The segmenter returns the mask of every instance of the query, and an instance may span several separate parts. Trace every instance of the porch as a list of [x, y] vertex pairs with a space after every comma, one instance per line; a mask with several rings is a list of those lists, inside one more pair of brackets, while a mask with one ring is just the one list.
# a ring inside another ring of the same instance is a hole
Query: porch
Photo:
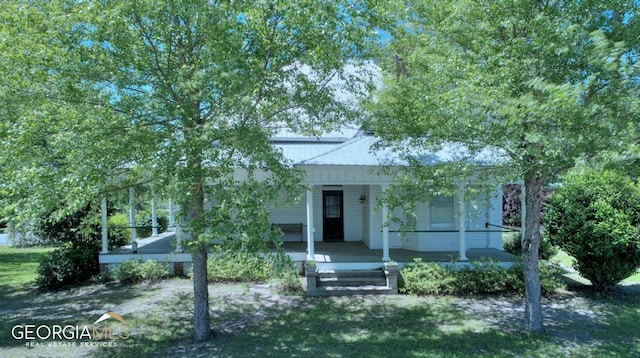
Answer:
[[[382, 255], [382, 249], [370, 249], [362, 242], [326, 242], [318, 241], [314, 243], [315, 249], [315, 259], [318, 269], [375, 269], [383, 266]], [[390, 259], [398, 264], [400, 268], [406, 264], [413, 262], [415, 258], [419, 258], [423, 261], [454, 265], [465, 265], [469, 262], [459, 262], [459, 251], [418, 251], [398, 248], [389, 250]], [[483, 248], [475, 248], [466, 250], [467, 260], [474, 261], [482, 258], [491, 259], [499, 262], [504, 266], [510, 266], [517, 259], [512, 255], [499, 249]], [[284, 251], [297, 263], [303, 264], [307, 260], [307, 243], [284, 242]]]
[[[383, 267], [382, 249], [370, 249], [361, 241], [334, 242], [314, 241], [315, 252], [314, 257], [317, 267], [322, 270], [341, 269], [376, 269]], [[100, 254], [100, 264], [118, 264], [130, 259], [153, 260], [175, 263], [179, 262], [184, 264], [185, 271], [192, 264], [191, 254], [178, 252], [175, 248], [176, 238], [176, 232], [166, 232], [153, 237], [138, 240], [137, 251], [128, 245]], [[465, 265], [469, 262], [457, 262], [459, 255], [459, 251], [419, 251], [395, 248], [389, 250], [390, 259], [397, 262], [400, 268], [406, 264], [413, 262], [414, 258], [419, 258], [426, 262], [433, 262], [451, 265]], [[469, 261], [487, 258], [500, 262], [504, 266], [510, 266], [516, 259], [513, 255], [497, 249], [485, 248], [474, 248], [466, 250], [466, 255]], [[283, 242], [284, 252], [296, 263], [300, 273], [307, 259], [307, 242]]]

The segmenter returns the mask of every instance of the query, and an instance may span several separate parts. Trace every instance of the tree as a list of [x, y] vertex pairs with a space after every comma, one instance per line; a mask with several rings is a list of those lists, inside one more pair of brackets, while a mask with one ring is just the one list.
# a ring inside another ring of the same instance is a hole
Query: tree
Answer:
[[560, 188], [552, 195], [543, 218], [550, 240], [576, 259], [573, 266], [582, 276], [590, 280], [597, 291], [606, 292], [612, 290], [617, 283], [633, 274], [640, 266], [640, 187], [621, 174], [613, 171], [588, 171], [581, 174], [575, 174], [568, 177]]
[[[392, 32], [384, 65], [387, 75], [383, 89], [370, 106], [375, 117], [368, 126], [385, 139], [385, 144], [394, 146], [413, 164], [405, 176], [425, 190], [440, 190], [436, 185], [441, 182], [446, 186], [472, 178], [506, 182], [523, 178], [526, 189], [526, 230], [522, 245], [526, 293], [524, 326], [528, 331], [543, 332], [538, 261], [540, 240], [540, 211], [543, 186], [581, 161], [606, 153], [626, 150], [638, 122], [638, 51], [640, 27], [637, 3], [610, 1], [555, 1], [521, 0], [499, 1], [395, 1], [385, 10], [396, 15], [402, 25]], [[424, 165], [418, 154], [454, 145], [461, 145], [452, 162]], [[475, 165], [483, 161], [486, 166]]]
[[[186, 244], [193, 256], [194, 278], [194, 338], [202, 341], [210, 336], [207, 282], [207, 244], [210, 238], [261, 237], [268, 228], [265, 204], [284, 188], [293, 195], [299, 187], [300, 174], [271, 147], [268, 139], [280, 129], [311, 134], [353, 121], [357, 112], [352, 103], [343, 99], [365, 95], [370, 87], [359, 63], [369, 55], [368, 45], [375, 44], [372, 13], [367, 1], [180, 1], [176, 0], [118, 1], [9, 1], [0, 4], [0, 69], [5, 75], [0, 81], [0, 133], [3, 142], [0, 165], [3, 169], [1, 195], [11, 216], [58, 206], [61, 216], [106, 193], [131, 184], [152, 182], [179, 202], [190, 239]], [[205, 211], [205, 202], [210, 200], [213, 209]]]

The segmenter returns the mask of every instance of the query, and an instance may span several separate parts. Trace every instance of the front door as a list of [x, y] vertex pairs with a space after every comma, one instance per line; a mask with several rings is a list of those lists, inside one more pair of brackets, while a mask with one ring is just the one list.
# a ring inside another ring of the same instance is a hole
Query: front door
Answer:
[[344, 231], [343, 208], [343, 191], [323, 191], [323, 241], [344, 241]]

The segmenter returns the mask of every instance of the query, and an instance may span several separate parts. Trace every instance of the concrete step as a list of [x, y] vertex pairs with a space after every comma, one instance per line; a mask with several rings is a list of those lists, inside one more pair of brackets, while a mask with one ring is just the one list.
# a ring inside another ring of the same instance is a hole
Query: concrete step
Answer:
[[318, 296], [322, 297], [331, 296], [339, 296], [362, 295], [371, 295], [394, 294], [393, 290], [385, 286], [326, 286], [322, 287], [319, 287], [315, 290], [307, 292], [311, 296]]
[[387, 286], [387, 279], [382, 269], [368, 270], [322, 270], [318, 271], [316, 279], [316, 289], [308, 293], [313, 296], [336, 296], [380, 294], [394, 294], [391, 288]]
[[383, 275], [378, 277], [319, 277], [317, 281], [319, 287], [324, 286], [386, 286], [387, 284], [386, 278]]
[[317, 286], [321, 287], [333, 286], [340, 287], [379, 286], [386, 286], [387, 284], [386, 278], [382, 270], [378, 269], [379, 270], [323, 270], [318, 272], [317, 279]]
[[318, 278], [339, 278], [346, 277], [344, 278], [355, 277], [384, 277], [384, 273], [382, 269], [376, 269], [372, 270], [318, 270]]

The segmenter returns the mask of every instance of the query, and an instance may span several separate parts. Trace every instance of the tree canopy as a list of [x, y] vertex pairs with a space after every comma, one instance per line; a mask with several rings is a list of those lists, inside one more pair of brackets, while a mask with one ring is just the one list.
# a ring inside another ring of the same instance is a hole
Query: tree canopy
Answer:
[[[1, 199], [8, 215], [37, 217], [40, 211], [56, 208], [64, 215], [109, 192], [130, 184], [151, 183], [167, 195], [172, 195], [181, 206], [191, 239], [189, 246], [194, 258], [195, 338], [204, 340], [210, 335], [206, 273], [206, 245], [208, 238], [263, 234], [266, 224], [264, 202], [278, 193], [279, 188], [298, 188], [301, 176], [270, 146], [269, 137], [282, 129], [311, 135], [352, 121], [357, 113], [347, 97], [354, 99], [367, 94], [369, 87], [359, 64], [371, 54], [369, 45], [376, 44], [372, 6], [366, 1], [180, 1], [176, 0], [118, 1], [33, 1], [11, 0], [0, 4], [0, 135]], [[214, 198], [214, 210], [205, 211], [205, 199]], [[246, 172], [242, 177], [233, 174], [240, 168]]]
[[[534, 0], [484, 1], [394, 1], [385, 9], [400, 19], [387, 46], [388, 53], [383, 64], [387, 74], [384, 87], [371, 105], [375, 117], [368, 126], [411, 160], [419, 150], [434, 151], [452, 143], [463, 144], [458, 161], [427, 166], [415, 159], [406, 177], [425, 183], [421, 188], [430, 189], [443, 178], [455, 178], [461, 182], [483, 174], [504, 183], [522, 179], [526, 185], [526, 230], [523, 245], [527, 294], [525, 301], [525, 328], [534, 331], [542, 331], [538, 258], [540, 238], [540, 197], [542, 187], [580, 161], [587, 161], [630, 150], [632, 143], [637, 142], [639, 69], [638, 56], [640, 26], [638, 3], [617, 1], [542, 1]], [[479, 154], [488, 149], [500, 159], [479, 170], [477, 159]]]

